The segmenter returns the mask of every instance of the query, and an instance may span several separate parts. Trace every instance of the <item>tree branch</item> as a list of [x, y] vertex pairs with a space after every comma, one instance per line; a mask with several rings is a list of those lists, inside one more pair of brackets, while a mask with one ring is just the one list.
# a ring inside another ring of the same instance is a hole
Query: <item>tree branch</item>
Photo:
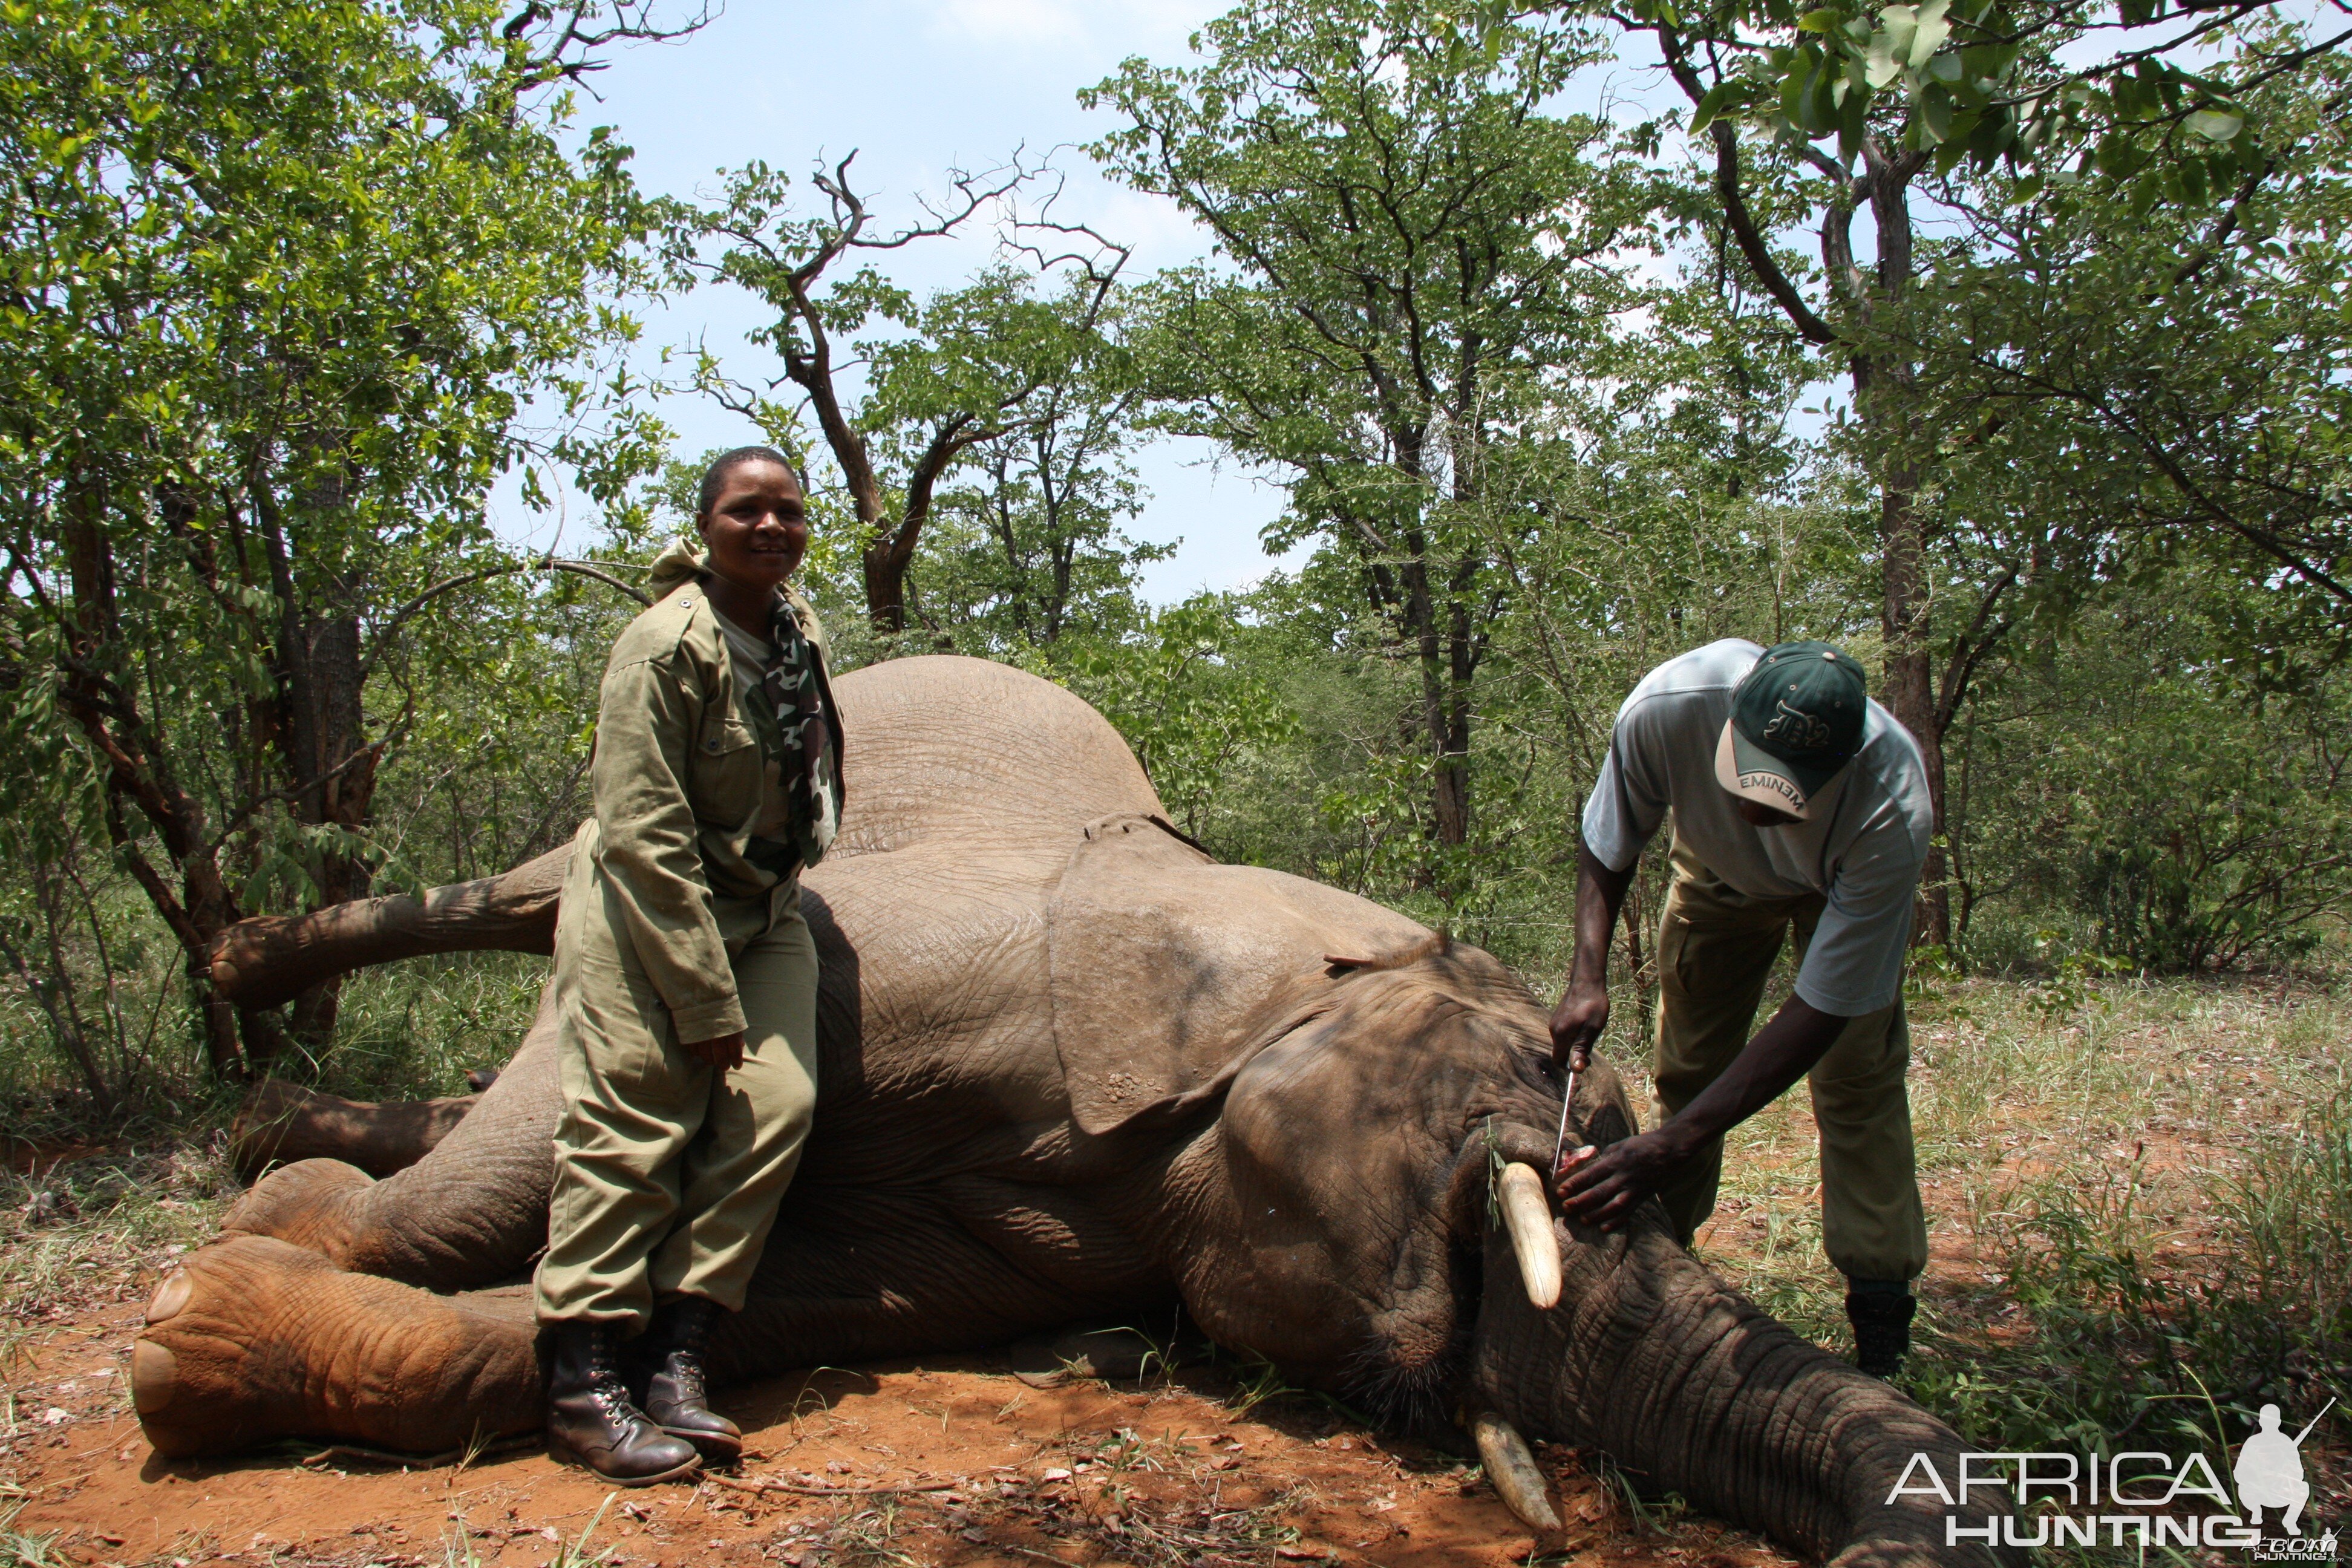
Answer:
[[[1809, 306], [1776, 260], [1746, 201], [1740, 179], [1737, 138], [1728, 121], [1718, 118], [1707, 128], [1717, 151], [1717, 185], [1727, 222], [1736, 243], [1762, 287], [1807, 341], [1827, 347], [1842, 341], [1835, 330]], [[1654, 27], [1670, 73], [1695, 105], [1705, 98], [1706, 90], [1689, 60], [1682, 42], [1670, 26], [1662, 21]]]
[[401, 626], [415, 614], [445, 595], [499, 576], [531, 571], [569, 572], [600, 581], [634, 599], [643, 606], [652, 602], [645, 593], [590, 563], [550, 556], [534, 561], [511, 563], [456, 576], [433, 584], [397, 609], [374, 636], [360, 665], [360, 680], [364, 682]]

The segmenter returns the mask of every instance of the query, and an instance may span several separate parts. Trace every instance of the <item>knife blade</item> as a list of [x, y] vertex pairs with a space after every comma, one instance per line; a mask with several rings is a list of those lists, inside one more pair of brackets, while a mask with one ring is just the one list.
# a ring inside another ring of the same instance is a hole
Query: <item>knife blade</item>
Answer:
[[1578, 1075], [1577, 1069], [1571, 1065], [1568, 1072], [1554, 1156], [1549, 1174], [1550, 1180], [1557, 1180], [1561, 1158], [1564, 1152], [1565, 1134]]

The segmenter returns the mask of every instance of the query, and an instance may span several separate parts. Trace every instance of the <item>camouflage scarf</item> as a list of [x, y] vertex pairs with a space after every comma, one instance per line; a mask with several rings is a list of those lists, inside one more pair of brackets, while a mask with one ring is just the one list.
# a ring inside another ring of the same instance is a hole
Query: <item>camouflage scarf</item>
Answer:
[[784, 746], [779, 773], [788, 792], [791, 832], [803, 868], [816, 865], [835, 837], [839, 814], [830, 748], [830, 728], [819, 683], [816, 650], [781, 593], [774, 601], [770, 630], [776, 656], [762, 679], [761, 689], [777, 718]]

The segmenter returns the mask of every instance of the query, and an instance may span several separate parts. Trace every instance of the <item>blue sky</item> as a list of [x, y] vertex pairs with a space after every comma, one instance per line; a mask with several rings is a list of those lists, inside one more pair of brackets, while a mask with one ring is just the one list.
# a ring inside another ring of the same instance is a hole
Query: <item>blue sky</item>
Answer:
[[[636, 150], [634, 166], [645, 189], [687, 196], [714, 194], [717, 172], [758, 158], [799, 178], [820, 155], [831, 162], [855, 149], [861, 186], [882, 216], [910, 211], [917, 194], [942, 189], [951, 166], [992, 167], [1019, 146], [1052, 158], [1069, 176], [1056, 216], [1079, 219], [1137, 248], [1133, 267], [1144, 272], [1204, 254], [1204, 237], [1172, 205], [1107, 184], [1076, 145], [1108, 129], [1108, 116], [1081, 111], [1074, 96], [1134, 54], [1170, 63], [1186, 56], [1188, 35], [1223, 5], [1097, 0], [885, 0], [826, 6], [738, 0], [699, 33], [678, 44], [623, 49], [593, 82], [603, 101], [583, 100], [580, 124], [612, 123]], [[1131, 531], [1152, 542], [1183, 541], [1176, 555], [1148, 568], [1144, 590], [1154, 602], [1170, 603], [1202, 587], [1238, 587], [1270, 570], [1257, 531], [1280, 510], [1280, 495], [1197, 441], [1164, 441], [1144, 454], [1141, 469], [1153, 496]], [[766, 380], [780, 367], [744, 335], [768, 320], [758, 302], [733, 287], [704, 286], [646, 313], [646, 354], [704, 339], [739, 381]], [[957, 284], [989, 259], [993, 237], [979, 232], [971, 239], [927, 242], [898, 254], [894, 276], [918, 291]], [[681, 395], [657, 405], [684, 455], [759, 438], [750, 424], [708, 400]], [[564, 549], [584, 548], [595, 524], [574, 497], [555, 515], [529, 514], [508, 485], [493, 500], [499, 532], [543, 549], [560, 531]]]

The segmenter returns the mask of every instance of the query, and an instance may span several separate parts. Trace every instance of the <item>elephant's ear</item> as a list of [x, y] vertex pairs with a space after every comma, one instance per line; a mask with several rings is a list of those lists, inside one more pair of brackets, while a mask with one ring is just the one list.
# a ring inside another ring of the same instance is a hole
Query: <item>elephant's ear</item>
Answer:
[[1387, 952], [1430, 940], [1425, 928], [1374, 903], [1322, 885], [1264, 868], [1221, 865], [1158, 817], [1122, 814], [1090, 824], [1060, 881], [1048, 914], [1054, 1030], [1075, 1119], [1090, 1134], [1107, 1131], [1157, 1103], [1203, 1091], [1297, 1019], [1316, 1012], [1335, 981], [1331, 952]]

